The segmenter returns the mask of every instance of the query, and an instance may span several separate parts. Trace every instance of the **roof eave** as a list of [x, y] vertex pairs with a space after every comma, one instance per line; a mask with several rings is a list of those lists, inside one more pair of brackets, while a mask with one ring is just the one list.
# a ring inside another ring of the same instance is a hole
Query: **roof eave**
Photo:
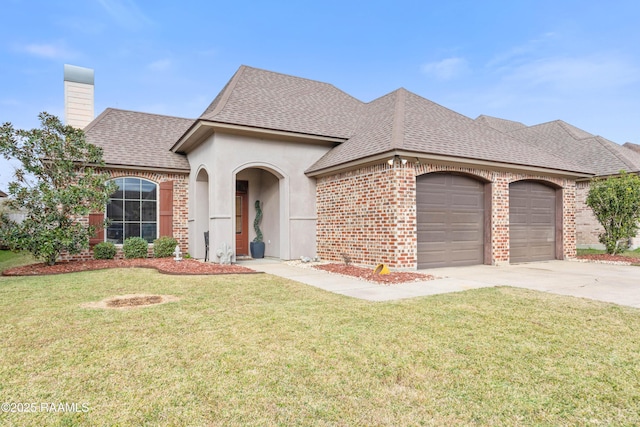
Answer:
[[131, 165], [112, 163], [105, 163], [105, 165], [99, 167], [103, 169], [125, 170], [148, 171], [166, 173], [189, 174], [191, 169], [177, 168], [172, 168], [151, 166], [147, 166]]
[[170, 150], [177, 153], [187, 153], [200, 144], [210, 135], [215, 132], [220, 132], [244, 135], [258, 135], [272, 139], [278, 139], [286, 141], [294, 141], [312, 143], [327, 143], [336, 145], [346, 141], [346, 138], [309, 134], [273, 129], [261, 128], [235, 124], [202, 120], [198, 120]]
[[526, 165], [522, 165], [475, 159], [414, 152], [403, 150], [393, 150], [333, 166], [312, 170], [309, 169], [305, 172], [308, 177], [320, 177], [351, 170], [388, 160], [396, 155], [414, 162], [453, 165], [465, 167], [472, 167], [476, 168], [515, 172], [526, 172], [548, 176], [561, 177], [576, 179], [590, 178], [595, 174], [579, 171], [573, 171]]

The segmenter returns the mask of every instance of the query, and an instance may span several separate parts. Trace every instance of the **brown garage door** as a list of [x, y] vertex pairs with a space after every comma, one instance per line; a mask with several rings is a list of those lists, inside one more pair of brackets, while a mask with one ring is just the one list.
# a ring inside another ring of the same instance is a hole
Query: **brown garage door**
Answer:
[[556, 200], [555, 189], [540, 183], [529, 181], [518, 181], [510, 184], [510, 263], [525, 262], [555, 259], [555, 236]]
[[438, 267], [482, 264], [484, 259], [484, 183], [465, 176], [443, 173], [432, 173], [419, 176], [417, 180], [417, 264], [419, 269]]

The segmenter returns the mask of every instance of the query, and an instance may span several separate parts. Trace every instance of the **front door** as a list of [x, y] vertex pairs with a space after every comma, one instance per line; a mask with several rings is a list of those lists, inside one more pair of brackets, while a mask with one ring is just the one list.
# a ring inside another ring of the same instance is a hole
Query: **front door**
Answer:
[[245, 255], [249, 255], [248, 234], [248, 181], [236, 181], [236, 208], [235, 219], [236, 241], [236, 256]]

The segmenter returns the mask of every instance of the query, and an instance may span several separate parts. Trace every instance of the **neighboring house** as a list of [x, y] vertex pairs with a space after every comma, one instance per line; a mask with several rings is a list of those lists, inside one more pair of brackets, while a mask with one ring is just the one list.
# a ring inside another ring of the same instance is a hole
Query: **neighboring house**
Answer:
[[13, 221], [20, 223], [26, 218], [26, 214], [21, 211], [16, 211], [10, 210], [5, 207], [5, 202], [8, 201], [8, 195], [2, 191], [0, 191], [0, 212], [7, 214], [8, 218]]
[[[479, 116], [476, 121], [492, 127], [535, 147], [571, 160], [585, 168], [590, 169], [597, 177], [606, 177], [618, 175], [621, 170], [631, 173], [640, 173], [640, 146], [632, 143], [627, 143], [621, 146], [602, 137], [593, 135], [560, 120], [527, 127], [522, 123], [486, 116]], [[586, 204], [586, 198], [589, 190], [590, 178], [582, 178], [577, 180], [576, 203], [576, 242], [578, 248], [596, 247], [601, 248], [605, 247], [599, 241], [598, 236], [603, 230], [592, 211]], [[632, 241], [632, 247], [640, 246], [640, 239], [635, 237]]]
[[638, 153], [640, 153], [640, 145], [628, 142], [626, 142], [623, 146], [632, 150]]
[[[222, 245], [229, 244], [236, 256], [247, 255], [254, 236], [255, 200], [263, 204], [262, 229], [266, 246], [266, 256], [285, 259], [313, 256], [340, 261], [347, 254], [354, 263], [370, 265], [385, 263], [394, 268], [408, 269], [479, 264], [487, 264], [573, 258], [576, 253], [576, 189], [595, 172], [593, 167], [558, 153], [459, 114], [401, 88], [366, 104], [327, 83], [242, 66], [198, 119], [187, 119], [113, 109], [107, 109], [85, 128], [88, 141], [103, 147], [108, 171], [121, 187], [105, 210], [113, 224], [91, 242], [109, 240], [118, 243], [130, 235], [149, 239], [170, 234], [195, 258], [204, 258], [204, 232], [210, 232], [211, 259]], [[106, 213], [91, 214], [89, 222], [100, 222]]]

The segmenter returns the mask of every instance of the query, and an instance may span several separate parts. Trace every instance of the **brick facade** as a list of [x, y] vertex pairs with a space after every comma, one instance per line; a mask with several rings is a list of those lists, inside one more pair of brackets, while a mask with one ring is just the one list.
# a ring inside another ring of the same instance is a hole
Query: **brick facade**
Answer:
[[586, 200], [590, 187], [590, 182], [586, 181], [577, 182], [576, 197], [576, 224], [577, 230], [576, 234], [577, 244], [580, 247], [601, 247], [599, 240], [599, 234], [604, 231], [590, 207], [586, 205]]
[[342, 262], [345, 254], [354, 263], [372, 266], [382, 262], [398, 269], [416, 269], [417, 263], [416, 176], [432, 172], [449, 172], [462, 173], [491, 184], [491, 264], [509, 263], [509, 183], [520, 180], [537, 180], [557, 188], [561, 192], [562, 208], [562, 252], [558, 257], [571, 258], [576, 256], [575, 215], [576, 186], [574, 181], [560, 178], [432, 164], [396, 163], [391, 167], [386, 162], [356, 170], [318, 178], [317, 185], [317, 251], [320, 258]]
[[[168, 181], [173, 181], [173, 236], [178, 242], [183, 253], [188, 253], [188, 199], [189, 195], [188, 188], [189, 179], [187, 174], [144, 171], [118, 170], [113, 169], [106, 171], [112, 179], [126, 177], [142, 178], [153, 182], [157, 184]], [[59, 260], [84, 260], [93, 258], [93, 251], [90, 249], [76, 255], [63, 254]], [[77, 221], [88, 225], [89, 217], [82, 217]], [[119, 248], [115, 258], [123, 258], [121, 248]], [[150, 245], [149, 254], [152, 255], [152, 248]]]

